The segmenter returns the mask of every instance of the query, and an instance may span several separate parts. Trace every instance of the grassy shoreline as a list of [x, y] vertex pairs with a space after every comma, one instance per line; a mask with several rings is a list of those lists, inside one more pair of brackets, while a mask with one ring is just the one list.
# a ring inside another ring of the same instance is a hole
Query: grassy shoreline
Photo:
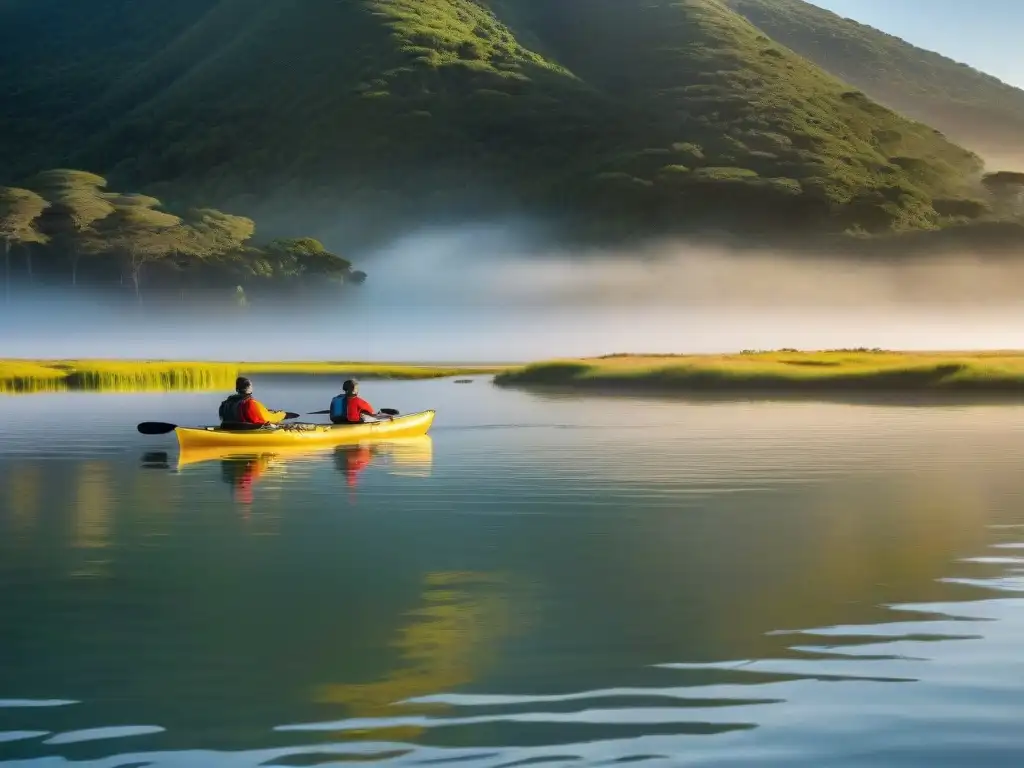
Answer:
[[895, 352], [880, 350], [841, 350], [814, 352], [784, 350], [712, 355], [613, 355], [597, 358], [554, 360], [500, 371], [494, 380], [499, 386], [617, 393], [727, 393], [753, 395], [852, 393], [907, 394], [952, 393], [1024, 397], [1024, 351], [972, 352]]
[[0, 394], [13, 394], [66, 391], [125, 392], [232, 389], [236, 376], [285, 375], [310, 375], [340, 378], [348, 376], [370, 379], [427, 379], [493, 373], [502, 369], [494, 366], [438, 366], [410, 364], [336, 362], [236, 362], [109, 360], [36, 360], [0, 359]]
[[231, 362], [85, 359], [79, 360], [28, 360], [0, 359], [0, 394], [72, 391], [117, 392], [231, 390], [236, 376], [317, 376], [412, 380], [495, 374], [494, 383], [498, 386], [615, 394], [674, 394], [784, 396], [834, 394], [957, 394], [1024, 398], [1024, 351], [904, 352], [873, 350], [796, 351], [781, 350], [705, 355], [609, 355], [604, 357], [554, 360], [519, 366], [481, 365], [477, 366], [350, 362]]

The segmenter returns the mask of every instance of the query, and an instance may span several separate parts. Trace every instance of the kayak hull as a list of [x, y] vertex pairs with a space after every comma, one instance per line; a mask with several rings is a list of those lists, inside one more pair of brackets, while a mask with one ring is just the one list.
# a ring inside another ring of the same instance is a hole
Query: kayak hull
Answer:
[[408, 474], [418, 476], [430, 475], [433, 454], [432, 439], [428, 434], [411, 437], [390, 437], [386, 439], [368, 440], [331, 446], [307, 446], [299, 445], [279, 446], [264, 448], [203, 446], [184, 449], [179, 452], [177, 466], [179, 471], [198, 465], [218, 461], [267, 460], [276, 465], [283, 465], [317, 459], [328, 453], [357, 452], [367, 447], [374, 458], [386, 457], [389, 470], [394, 474]]
[[176, 427], [175, 433], [181, 450], [224, 448], [237, 448], [254, 449], [299, 447], [316, 448], [383, 439], [413, 437], [425, 435], [431, 426], [435, 413], [432, 409], [424, 412], [395, 417], [391, 420], [345, 425], [319, 424], [303, 424], [279, 425], [275, 428], [238, 431], [221, 429], [217, 427]]

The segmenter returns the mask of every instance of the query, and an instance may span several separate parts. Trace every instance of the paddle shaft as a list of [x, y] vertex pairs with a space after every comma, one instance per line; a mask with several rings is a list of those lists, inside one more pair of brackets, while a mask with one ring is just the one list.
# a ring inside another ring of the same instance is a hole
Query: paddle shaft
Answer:
[[[401, 414], [398, 410], [389, 408], [379, 408], [379, 413], [386, 415], [393, 416], [397, 416]], [[311, 412], [306, 415], [327, 415], [331, 412], [328, 410], [321, 410], [319, 411]]]
[[[141, 434], [150, 435], [161, 435], [173, 432], [179, 425], [163, 422], [144, 422], [137, 425], [137, 429]], [[283, 420], [287, 420], [299, 418], [300, 414], [292, 412], [286, 412]], [[252, 425], [255, 427], [261, 425]]]

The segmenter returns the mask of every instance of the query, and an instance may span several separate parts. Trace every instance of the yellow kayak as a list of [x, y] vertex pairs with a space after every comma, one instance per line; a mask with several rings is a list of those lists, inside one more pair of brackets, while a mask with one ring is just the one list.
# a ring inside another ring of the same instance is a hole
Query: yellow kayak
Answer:
[[181, 451], [204, 448], [234, 448], [257, 449], [301, 446], [310, 448], [384, 439], [421, 436], [426, 434], [432, 423], [436, 411], [431, 410], [374, 422], [347, 425], [317, 424], [280, 424], [253, 430], [225, 430], [218, 427], [177, 427], [175, 431]]

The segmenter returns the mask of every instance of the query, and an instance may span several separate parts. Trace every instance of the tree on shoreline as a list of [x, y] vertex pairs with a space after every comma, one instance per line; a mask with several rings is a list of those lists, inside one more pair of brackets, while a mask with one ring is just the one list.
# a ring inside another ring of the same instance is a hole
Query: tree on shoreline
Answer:
[[984, 175], [980, 183], [987, 190], [1003, 213], [1009, 215], [1018, 215], [1021, 211], [1022, 203], [1024, 203], [1024, 173], [1012, 171], [998, 171]]
[[[328, 251], [319, 241], [308, 237], [276, 240], [264, 245], [253, 245], [257, 225], [250, 219], [210, 208], [192, 208], [181, 216], [163, 209], [160, 199], [143, 194], [110, 192], [105, 178], [79, 169], [55, 169], [36, 174], [26, 184], [27, 188], [0, 188], [0, 237], [5, 243], [7, 286], [12, 281], [9, 255], [14, 245], [46, 246], [37, 249], [42, 275], [62, 272], [61, 263], [70, 265], [72, 287], [78, 285], [82, 278], [100, 282], [120, 274], [122, 285], [130, 279], [137, 302], [141, 302], [143, 283], [152, 284], [156, 290], [171, 289], [184, 295], [186, 287], [200, 289], [209, 287], [227, 292], [249, 283], [275, 290], [289, 286], [302, 290], [337, 283], [361, 284], [366, 274], [352, 270], [351, 262]], [[29, 278], [33, 274], [32, 261], [27, 260]]]
[[329, 279], [338, 279], [351, 270], [351, 262], [328, 251], [320, 241], [309, 237], [288, 239], [277, 239], [268, 244], [264, 251], [269, 259], [273, 262], [278, 272], [301, 280], [308, 276], [319, 276]]
[[[28, 246], [48, 242], [48, 237], [39, 230], [36, 225], [38, 218], [48, 206], [47, 202], [36, 193], [26, 189], [7, 187], [0, 187], [0, 237], [4, 244], [5, 270], [5, 300], [10, 301], [10, 253], [14, 245]], [[29, 272], [31, 276], [31, 264], [29, 260]]]
[[55, 245], [66, 249], [71, 266], [72, 285], [77, 286], [78, 270], [80, 259], [83, 254], [82, 242], [94, 225], [114, 212], [114, 207], [103, 190], [107, 184], [105, 179], [95, 174], [69, 169], [53, 169], [36, 175], [29, 184], [51, 202], [49, 208], [42, 217], [41, 227]]
[[180, 218], [155, 209], [156, 199], [143, 197], [137, 200], [122, 200], [123, 204], [115, 207], [114, 213], [103, 219], [99, 228], [100, 239], [90, 241], [95, 247], [121, 254], [133, 284], [137, 301], [141, 303], [141, 281], [143, 270], [147, 264], [161, 260], [182, 249], [185, 244], [185, 232]]

